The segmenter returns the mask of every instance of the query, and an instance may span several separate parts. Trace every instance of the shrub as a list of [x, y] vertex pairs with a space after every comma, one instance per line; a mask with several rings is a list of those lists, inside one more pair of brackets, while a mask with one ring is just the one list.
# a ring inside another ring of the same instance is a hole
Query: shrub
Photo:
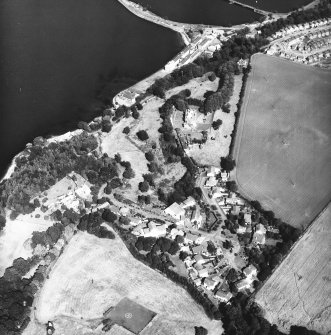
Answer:
[[136, 133], [136, 134], [139, 139], [139, 140], [144, 141], [145, 141], [149, 138], [148, 134], [145, 130], [141, 130]]
[[222, 169], [229, 172], [230, 171], [232, 171], [236, 165], [234, 160], [230, 157], [229, 156], [227, 157], [221, 157], [221, 162], [220, 164]]
[[145, 181], [141, 182], [139, 184], [139, 190], [142, 192], [147, 192], [149, 189], [149, 184]]
[[150, 162], [154, 160], [154, 154], [150, 151], [146, 152], [145, 155], [146, 159]]
[[129, 127], [125, 127], [123, 130], [124, 135], [125, 134], [129, 134], [130, 132], [130, 128]]
[[222, 124], [222, 120], [219, 119], [215, 121], [212, 123], [212, 126], [214, 130], [218, 130], [219, 128]]

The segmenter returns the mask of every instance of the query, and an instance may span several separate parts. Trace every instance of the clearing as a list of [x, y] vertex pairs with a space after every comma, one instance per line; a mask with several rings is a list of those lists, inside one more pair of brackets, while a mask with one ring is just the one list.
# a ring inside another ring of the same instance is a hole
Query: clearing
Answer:
[[310, 223], [326, 205], [331, 197], [331, 152], [330, 147], [331, 115], [330, 111], [331, 97], [331, 76], [330, 72], [262, 54], [257, 54], [252, 57], [252, 72], [249, 76], [234, 150], [234, 157], [237, 163], [237, 168], [235, 172], [240, 193], [247, 198], [260, 201], [264, 208], [274, 211], [276, 216], [295, 227], [307, 227]]
[[266, 313], [265, 317], [272, 323], [277, 324], [280, 330], [288, 332], [291, 325], [300, 325], [316, 331], [322, 334], [329, 334], [331, 330], [331, 248], [330, 244], [331, 236], [331, 205], [329, 205], [308, 229], [287, 257], [268, 280], [257, 294], [256, 299], [257, 303], [262, 306]]
[[[52, 319], [59, 334], [101, 334], [101, 328], [97, 326], [105, 311], [111, 307], [115, 307], [123, 298], [127, 298], [157, 314], [140, 334], [145, 335], [193, 335], [195, 326], [202, 326], [209, 330], [208, 334], [217, 335], [222, 334], [222, 322], [208, 319], [200, 305], [196, 304], [186, 291], [162, 275], [135, 259], [129, 252], [121, 239], [116, 235], [115, 240], [101, 239], [87, 233], [78, 232], [72, 239], [55, 265], [39, 294], [36, 303], [36, 309], [35, 314], [37, 322], [44, 323]], [[23, 334], [43, 334], [43, 330], [36, 322], [32, 322]], [[119, 334], [118, 326], [112, 328], [109, 334]]]

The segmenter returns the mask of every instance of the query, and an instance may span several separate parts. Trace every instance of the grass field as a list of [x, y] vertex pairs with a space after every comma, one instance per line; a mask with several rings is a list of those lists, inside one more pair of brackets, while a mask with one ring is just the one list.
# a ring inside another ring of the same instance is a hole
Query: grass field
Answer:
[[331, 196], [331, 141], [330, 137], [331, 129], [331, 115], [330, 111], [331, 99], [331, 73], [321, 69], [310, 67], [274, 57], [258, 54], [252, 57], [252, 71], [249, 76], [235, 145], [234, 156], [237, 162], [236, 177], [240, 192], [248, 198], [260, 201], [265, 208], [275, 211], [276, 216], [296, 227], [306, 227], [327, 204]]
[[[211, 321], [205, 314], [201, 306], [196, 304], [186, 291], [169, 280], [159, 273], [151, 269], [135, 259], [129, 252], [120, 238], [116, 234], [116, 239], [112, 240], [100, 239], [86, 233], [79, 232], [73, 238], [60, 257], [45, 283], [37, 300], [35, 315], [38, 322], [44, 323], [50, 320], [54, 320], [55, 327], [60, 334], [99, 334], [99, 330], [92, 330], [93, 320], [101, 318], [106, 310], [112, 306], [114, 307], [125, 297], [157, 314], [157, 315], [140, 334], [147, 335], [194, 335], [194, 325], [203, 326], [209, 330], [208, 335], [218, 335], [222, 333], [222, 325], [220, 321]], [[38, 331], [38, 326], [35, 322], [35, 328], [32, 324], [24, 334], [31, 334], [38, 335], [43, 333]], [[113, 328], [108, 334], [119, 334]], [[78, 332], [78, 327], [82, 327], [86, 330]]]
[[331, 239], [331, 204], [327, 209], [317, 218], [281, 265], [273, 274], [258, 293], [256, 297], [257, 303], [261, 305], [266, 312], [266, 317], [270, 322], [278, 325], [281, 330], [288, 331], [291, 325], [301, 325], [318, 332], [321, 334], [330, 334], [331, 330], [331, 247], [330, 243]]

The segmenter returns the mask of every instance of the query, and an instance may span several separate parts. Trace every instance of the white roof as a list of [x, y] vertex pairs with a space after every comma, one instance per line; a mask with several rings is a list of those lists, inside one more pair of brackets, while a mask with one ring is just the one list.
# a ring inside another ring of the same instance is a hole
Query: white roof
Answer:
[[185, 210], [176, 202], [175, 201], [172, 205], [165, 209], [165, 213], [170, 215], [174, 217], [185, 215]]

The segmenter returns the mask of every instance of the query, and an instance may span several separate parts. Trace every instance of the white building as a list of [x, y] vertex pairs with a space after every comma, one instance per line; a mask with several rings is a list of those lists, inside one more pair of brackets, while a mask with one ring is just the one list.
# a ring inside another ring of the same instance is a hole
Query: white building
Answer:
[[183, 220], [185, 216], [185, 211], [178, 203], [174, 202], [172, 205], [165, 209], [165, 212], [166, 214], [171, 216], [177, 220]]

